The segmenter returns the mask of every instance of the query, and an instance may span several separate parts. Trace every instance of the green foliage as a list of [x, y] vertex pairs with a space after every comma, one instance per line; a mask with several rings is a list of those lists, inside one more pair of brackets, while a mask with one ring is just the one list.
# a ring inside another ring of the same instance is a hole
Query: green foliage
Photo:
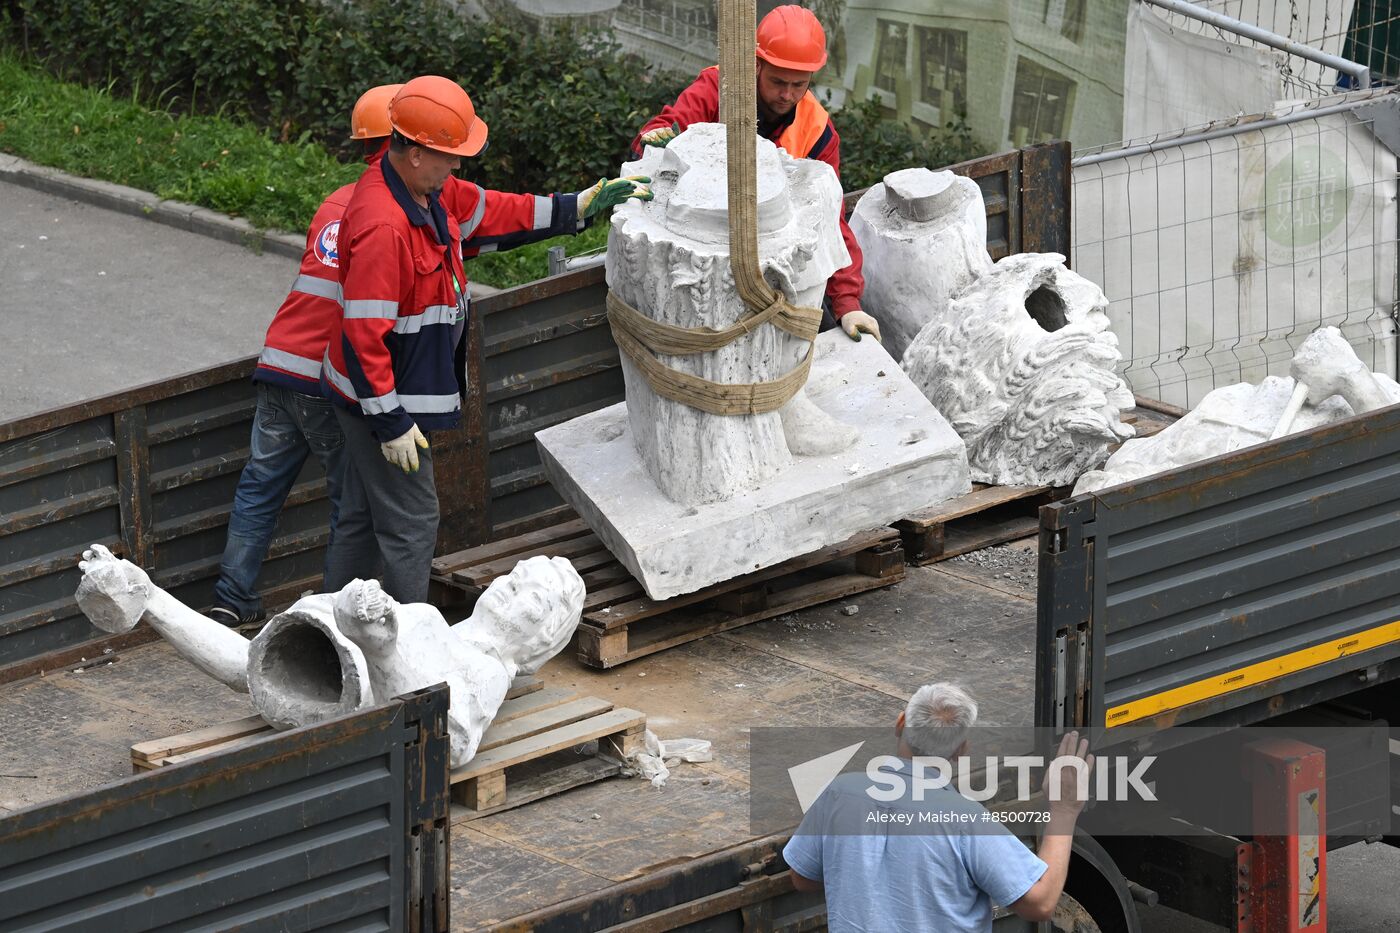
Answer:
[[858, 103], [848, 104], [833, 115], [841, 140], [841, 170], [843, 185], [848, 191], [861, 189], [877, 183], [889, 172], [905, 168], [922, 166], [937, 169], [989, 154], [992, 150], [975, 139], [963, 116], [948, 123], [943, 130], [932, 132], [926, 139], [907, 126], [887, 117], [883, 106], [878, 100], [869, 99]]
[[473, 179], [500, 190], [573, 191], [593, 182], [620, 162], [639, 126], [682, 88], [685, 76], [656, 74], [636, 58], [622, 55], [607, 36], [528, 27], [518, 18], [466, 19], [450, 0], [356, 0], [19, 0], [11, 0], [10, 36], [57, 73], [149, 101], [158, 97], [167, 110], [233, 115], [264, 127], [284, 141], [308, 138], [337, 149], [345, 143], [351, 106], [365, 88], [430, 73], [451, 76], [466, 88], [492, 132], [488, 149], [463, 170]]
[[258, 130], [221, 117], [175, 116], [148, 108], [130, 98], [117, 98], [105, 90], [64, 83], [0, 51], [0, 150], [78, 175], [115, 182], [246, 218], [255, 225], [304, 233], [316, 208], [333, 189], [358, 178], [363, 166], [340, 163], [321, 146], [307, 142], [280, 143]]

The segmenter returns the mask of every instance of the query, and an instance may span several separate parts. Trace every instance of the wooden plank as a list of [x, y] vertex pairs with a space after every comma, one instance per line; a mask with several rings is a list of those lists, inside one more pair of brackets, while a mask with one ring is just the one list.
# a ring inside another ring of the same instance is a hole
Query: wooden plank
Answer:
[[241, 719], [205, 727], [174, 736], [137, 743], [131, 746], [132, 759], [152, 760], [201, 748], [272, 729], [260, 716], [255, 715]]
[[585, 612], [609, 606], [615, 603], [641, 595], [644, 591], [639, 583], [629, 575], [629, 579], [625, 582], [589, 592], [586, 596], [583, 608]]
[[703, 601], [713, 597], [780, 577], [801, 569], [825, 563], [880, 544], [892, 543], [899, 533], [891, 529], [885, 528], [860, 533], [845, 541], [764, 569], [690, 593], [659, 602], [646, 597], [612, 606], [610, 612], [605, 615], [600, 610], [585, 614], [585, 620], [603, 629], [612, 629], [683, 606]]
[[487, 731], [496, 726], [518, 718], [570, 702], [579, 696], [576, 690], [558, 688], [548, 688], [520, 697], [505, 700]]
[[[684, 617], [654, 619], [643, 625], [611, 631], [584, 621], [579, 626], [579, 660], [588, 666], [605, 669], [695, 640], [811, 606], [893, 584], [905, 578], [901, 571], [898, 575], [882, 578], [851, 573], [775, 591], [769, 595], [768, 605], [760, 611], [738, 616], [716, 611], [694, 614]], [[623, 637], [627, 638], [625, 651], [618, 652]]]
[[[257, 733], [216, 743], [180, 754], [171, 755], [157, 761], [161, 767], [173, 766], [197, 759], [218, 752], [228, 751], [245, 746], [264, 737], [264, 733]], [[273, 731], [269, 725], [265, 732], [269, 733]]]
[[566, 523], [459, 551], [436, 558], [432, 562], [432, 572], [445, 575], [457, 570], [528, 551], [537, 552], [539, 548], [554, 543], [588, 534], [589, 530], [582, 520], [575, 520]]
[[595, 756], [591, 756], [578, 761], [517, 780], [507, 772], [507, 797], [503, 804], [475, 810], [465, 806], [453, 808], [452, 817], [453, 823], [474, 820], [620, 774], [620, 765]]
[[589, 532], [567, 540], [541, 544], [494, 560], [462, 566], [450, 573], [454, 582], [481, 585], [489, 582], [497, 577], [510, 573], [520, 561], [536, 556], [560, 556], [574, 559], [605, 548], [602, 543], [593, 533]]
[[564, 703], [526, 715], [517, 716], [506, 722], [495, 720], [485, 733], [478, 747], [478, 756], [484, 752], [605, 713], [613, 709], [612, 703], [594, 697], [577, 697]]
[[619, 708], [594, 717], [496, 748], [476, 756], [470, 763], [451, 772], [450, 781], [456, 783], [500, 771], [514, 765], [596, 739], [626, 730], [634, 726], [645, 724], [645, 715], [635, 710]]
[[1052, 487], [1044, 486], [981, 486], [971, 492], [918, 512], [896, 522], [896, 526], [918, 528], [930, 525], [944, 523], [997, 506], [1050, 492]]
[[636, 582], [630, 571], [619, 562], [614, 562], [583, 574], [581, 574], [586, 586], [591, 590], [595, 590], [616, 585], [630, 581]]
[[944, 546], [940, 559], [947, 559], [984, 548], [1037, 535], [1039, 528], [1039, 518], [1035, 516], [1023, 516], [982, 522], [973, 519], [966, 525], [946, 528]]
[[139, 567], [149, 568], [154, 566], [154, 541], [152, 537], [152, 496], [153, 478], [150, 467], [150, 453], [147, 435], [146, 412], [143, 406], [118, 412], [114, 417], [114, 431], [117, 447], [117, 475], [122, 535], [129, 559]]
[[535, 675], [524, 675], [515, 678], [512, 682], [506, 696], [507, 701], [544, 689], [544, 683]]

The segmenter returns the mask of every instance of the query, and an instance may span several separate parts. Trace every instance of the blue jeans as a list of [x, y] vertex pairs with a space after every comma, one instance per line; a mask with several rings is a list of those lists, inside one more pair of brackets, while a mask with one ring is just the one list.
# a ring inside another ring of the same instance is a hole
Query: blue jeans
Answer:
[[261, 597], [254, 587], [274, 533], [277, 517], [309, 454], [314, 453], [326, 473], [331, 512], [331, 535], [334, 539], [345, 466], [344, 437], [329, 400], [258, 382], [257, 403], [251, 435], [249, 460], [240, 476], [229, 521], [227, 542], [214, 592], [215, 603], [235, 609], [242, 618], [261, 612]]

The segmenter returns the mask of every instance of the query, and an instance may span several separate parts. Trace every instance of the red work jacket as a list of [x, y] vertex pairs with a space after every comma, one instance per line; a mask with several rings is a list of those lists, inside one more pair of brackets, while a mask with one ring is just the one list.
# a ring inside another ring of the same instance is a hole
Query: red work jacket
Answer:
[[[831, 166], [840, 179], [839, 137], [830, 118], [809, 90], [794, 109], [793, 118], [774, 127], [768, 137], [793, 157], [818, 159]], [[640, 158], [642, 153], [641, 134], [677, 123], [682, 130], [694, 123], [719, 121], [719, 74], [717, 66], [704, 69], [697, 78], [677, 99], [644, 125], [632, 144], [633, 158]], [[859, 308], [864, 286], [862, 271], [863, 256], [857, 241], [847, 223], [843, 206], [840, 223], [842, 236], [851, 258], [850, 264], [834, 273], [828, 283], [826, 295], [833, 315], [838, 319], [847, 312]]]

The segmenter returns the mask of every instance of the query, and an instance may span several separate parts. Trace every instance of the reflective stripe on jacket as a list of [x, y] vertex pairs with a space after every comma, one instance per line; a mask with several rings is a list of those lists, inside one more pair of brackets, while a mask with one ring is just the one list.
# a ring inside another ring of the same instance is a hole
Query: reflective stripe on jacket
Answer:
[[360, 411], [380, 442], [399, 437], [415, 422], [424, 432], [452, 428], [460, 423], [460, 399], [465, 390], [464, 357], [460, 352], [467, 308], [468, 283], [463, 266], [464, 248], [476, 251], [491, 243], [513, 242], [512, 237], [536, 239], [578, 231], [575, 195], [540, 196], [496, 192], [450, 177], [440, 195], [429, 196], [430, 218], [414, 202], [387, 158], [360, 179], [346, 209], [339, 235], [341, 306], [321, 366], [321, 386], [331, 401]]

